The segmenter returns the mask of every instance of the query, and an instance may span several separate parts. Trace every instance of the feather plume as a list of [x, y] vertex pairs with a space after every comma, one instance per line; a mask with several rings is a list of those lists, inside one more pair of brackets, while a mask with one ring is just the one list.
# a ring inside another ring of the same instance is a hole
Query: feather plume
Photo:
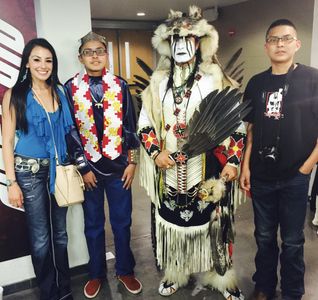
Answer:
[[232, 68], [241, 54], [242, 50], [242, 48], [239, 48], [233, 55], [225, 67], [224, 70], [225, 73], [229, 73], [229, 72]]
[[244, 77], [243, 75], [237, 79], [237, 82], [241, 85]]
[[152, 75], [153, 71], [143, 60], [137, 57], [136, 58], [137, 64], [141, 67], [144, 72], [150, 77]]
[[135, 78], [142, 83], [147, 86], [149, 85], [149, 80], [146, 79], [138, 75], [134, 75]]
[[240, 63], [229, 73], [229, 76], [233, 78], [234, 80], [235, 78], [233, 77], [236, 72], [239, 71], [244, 70], [243, 66], [245, 63], [244, 61]]
[[138, 81], [134, 81], [136, 80], [133, 81], [136, 86], [142, 90], [144, 90], [147, 86]]
[[238, 78], [240, 77], [238, 76], [241, 76], [244, 70], [243, 68], [242, 68], [238, 70], [230, 76], [232, 77], [232, 78], [236, 80]]

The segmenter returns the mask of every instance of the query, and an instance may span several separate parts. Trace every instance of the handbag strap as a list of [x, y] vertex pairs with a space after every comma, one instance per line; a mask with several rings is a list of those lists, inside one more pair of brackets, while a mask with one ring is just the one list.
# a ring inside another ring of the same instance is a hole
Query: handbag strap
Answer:
[[34, 95], [43, 108], [47, 116], [48, 122], [50, 126], [53, 141], [55, 153], [56, 164], [57, 166], [59, 165], [58, 154], [55, 140], [54, 135], [53, 129], [50, 117], [46, 108], [43, 102], [39, 96], [38, 95], [32, 87], [32, 91]]

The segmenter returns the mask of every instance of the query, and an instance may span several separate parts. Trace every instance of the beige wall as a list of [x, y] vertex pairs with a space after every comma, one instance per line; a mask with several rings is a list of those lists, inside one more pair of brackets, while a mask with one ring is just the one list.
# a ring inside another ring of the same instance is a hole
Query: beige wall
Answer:
[[[286, 18], [291, 20], [297, 28], [298, 37], [302, 42], [302, 47], [296, 55], [296, 62], [310, 65], [314, 4], [314, 0], [265, 0], [249, 0], [249, 1], [229, 7], [222, 8], [219, 13], [219, 18], [213, 24], [219, 32], [220, 38], [220, 45], [218, 55], [224, 65], [239, 47], [243, 47], [243, 51], [241, 55], [240, 61], [245, 61], [244, 67], [245, 69], [244, 73], [243, 88], [251, 76], [269, 67], [269, 62], [264, 51], [264, 36], [267, 29], [271, 22], [280, 18]], [[234, 29], [235, 33], [233, 36], [229, 36], [228, 31]]]

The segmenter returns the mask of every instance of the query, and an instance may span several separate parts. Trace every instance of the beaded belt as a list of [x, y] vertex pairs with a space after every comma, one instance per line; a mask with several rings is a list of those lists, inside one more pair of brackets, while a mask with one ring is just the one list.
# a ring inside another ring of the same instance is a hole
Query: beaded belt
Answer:
[[14, 162], [15, 160], [15, 167], [16, 171], [30, 171], [34, 174], [38, 172], [39, 171], [41, 166], [46, 167], [48, 167], [50, 162], [49, 158], [30, 158], [18, 155], [15, 155]]

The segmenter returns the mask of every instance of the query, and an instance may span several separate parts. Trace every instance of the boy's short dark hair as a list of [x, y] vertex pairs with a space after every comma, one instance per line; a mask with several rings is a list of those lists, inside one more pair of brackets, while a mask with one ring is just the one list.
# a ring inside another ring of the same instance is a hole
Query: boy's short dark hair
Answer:
[[271, 24], [268, 28], [266, 32], [265, 39], [267, 39], [269, 33], [272, 28], [279, 26], [286, 25], [291, 27], [295, 29], [296, 31], [296, 27], [290, 20], [286, 19], [279, 19], [275, 21], [271, 23]]

